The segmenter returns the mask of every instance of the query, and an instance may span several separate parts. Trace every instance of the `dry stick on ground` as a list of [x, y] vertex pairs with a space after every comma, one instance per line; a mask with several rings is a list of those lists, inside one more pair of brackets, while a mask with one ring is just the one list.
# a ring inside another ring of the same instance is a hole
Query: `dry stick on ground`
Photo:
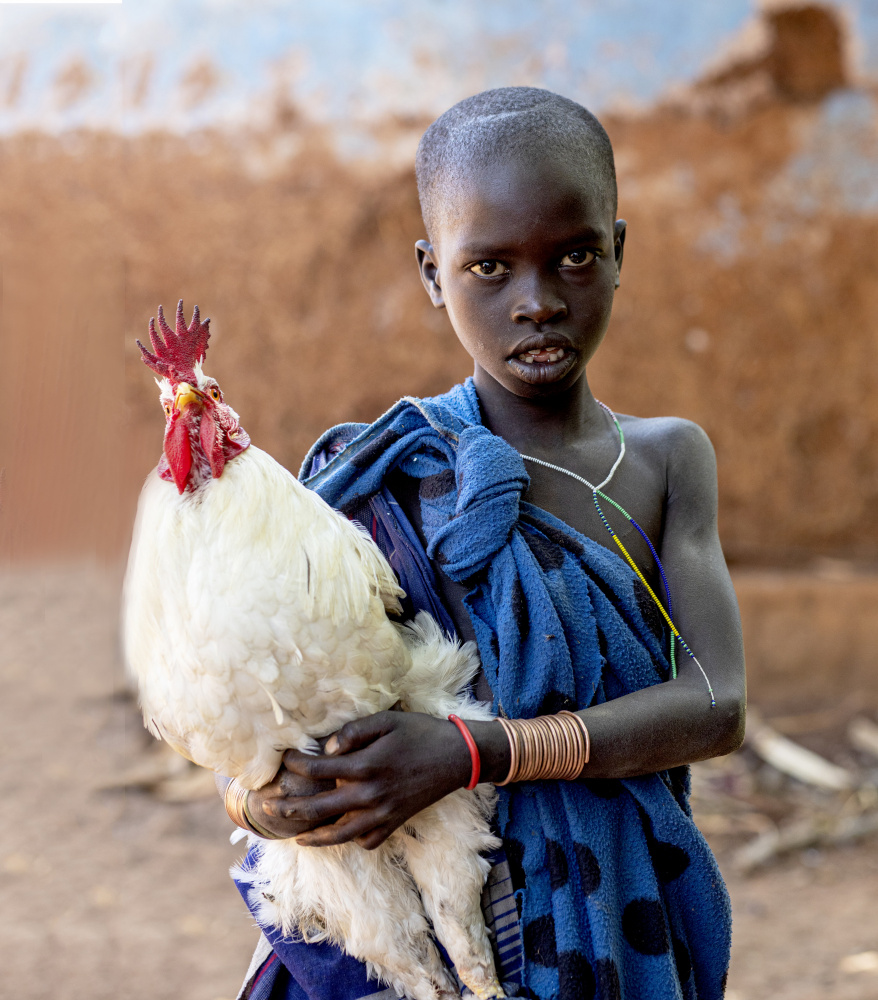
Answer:
[[825, 790], [839, 792], [854, 789], [858, 783], [856, 777], [852, 772], [833, 763], [781, 735], [751, 710], [749, 714], [746, 740], [749, 746], [765, 761], [780, 771], [803, 782]]
[[847, 735], [852, 745], [861, 752], [878, 759], [878, 725], [867, 718], [860, 716], [853, 719], [848, 726]]
[[[789, 740], [752, 713], [748, 722], [747, 743], [759, 757], [780, 771], [816, 788], [837, 793], [851, 792], [837, 803], [838, 807], [833, 813], [824, 811], [795, 821], [784, 827], [765, 831], [738, 851], [734, 857], [734, 864], [741, 872], [749, 872], [788, 852], [816, 846], [837, 846], [851, 842], [878, 831], [878, 792], [873, 785], [860, 783], [853, 772], [837, 765]], [[871, 751], [878, 757], [878, 728], [868, 720], [856, 720], [850, 731], [851, 740], [858, 749], [875, 748]]]
[[763, 833], [739, 850], [734, 857], [734, 866], [743, 873], [748, 873], [782, 855], [789, 852], [819, 846], [839, 846], [853, 842], [878, 831], [878, 810], [874, 808], [859, 815], [840, 817], [833, 817], [824, 814], [796, 821], [783, 828]]

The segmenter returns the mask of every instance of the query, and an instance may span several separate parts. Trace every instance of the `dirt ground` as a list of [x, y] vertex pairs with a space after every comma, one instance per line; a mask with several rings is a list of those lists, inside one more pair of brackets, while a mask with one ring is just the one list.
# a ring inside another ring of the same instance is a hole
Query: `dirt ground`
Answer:
[[[208, 793], [185, 803], [162, 802], [150, 794], [109, 788], [125, 774], [155, 759], [156, 748], [143, 730], [124, 683], [117, 650], [118, 573], [81, 567], [61, 569], [21, 569], [0, 573], [0, 787], [4, 788], [0, 865], [0, 1000], [232, 1000], [245, 970], [256, 933], [226, 871], [240, 852], [228, 844], [229, 827], [218, 798]], [[808, 851], [749, 879], [727, 872], [735, 913], [735, 944], [728, 1000], [873, 1000], [878, 994], [878, 968], [846, 972], [839, 966], [847, 956], [878, 950], [878, 924], [874, 916], [878, 863], [874, 842], [835, 852]]]
[[0, 619], [2, 627], [0, 783], [6, 804], [0, 843], [0, 995], [4, 998], [119, 1000], [223, 1000], [234, 997], [256, 937], [245, 909], [226, 872], [237, 853], [228, 843], [229, 827], [218, 797], [180, 805], [163, 804], [146, 795], [100, 790], [153, 748], [126, 694], [116, 646], [118, 577], [93, 570], [47, 572], [23, 570], [0, 577]]

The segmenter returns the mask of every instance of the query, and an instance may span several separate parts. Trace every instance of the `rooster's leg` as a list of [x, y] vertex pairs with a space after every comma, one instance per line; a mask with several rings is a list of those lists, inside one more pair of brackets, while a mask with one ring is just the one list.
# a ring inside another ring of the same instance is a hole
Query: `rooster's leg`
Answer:
[[477, 799], [472, 793], [458, 790], [414, 817], [405, 827], [409, 834], [403, 841], [406, 864], [420, 890], [425, 910], [433, 923], [436, 934], [448, 953], [460, 978], [480, 1000], [505, 997], [496, 974], [492, 950], [481, 910], [481, 892], [489, 867], [480, 854], [497, 846], [497, 840], [492, 836]]

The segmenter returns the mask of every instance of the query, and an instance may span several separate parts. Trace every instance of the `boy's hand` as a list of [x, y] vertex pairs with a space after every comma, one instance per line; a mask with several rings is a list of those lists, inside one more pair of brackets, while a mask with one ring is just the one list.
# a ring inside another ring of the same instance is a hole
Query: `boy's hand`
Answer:
[[[325, 757], [310, 756], [287, 750], [279, 785], [290, 789], [290, 793], [268, 799], [269, 808], [277, 809], [280, 820], [272, 820], [271, 832], [296, 829], [297, 843], [308, 846], [325, 846], [352, 841], [369, 850], [378, 847], [390, 834], [412, 816], [468, 782], [471, 768], [470, 756], [465, 743], [453, 723], [418, 713], [386, 711], [347, 724], [327, 741]], [[481, 722], [480, 727], [494, 725]]]
[[[319, 792], [334, 790], [337, 784], [331, 780], [316, 780], [305, 777], [287, 768], [286, 762], [281, 768], [273, 781], [257, 790], [250, 792], [247, 801], [248, 810], [259, 825], [270, 832], [282, 838], [292, 838], [311, 829], [316, 824], [297, 818], [288, 818], [286, 811], [289, 804], [314, 795]], [[314, 759], [296, 750], [288, 750], [285, 755], [285, 761], [297, 758]]]

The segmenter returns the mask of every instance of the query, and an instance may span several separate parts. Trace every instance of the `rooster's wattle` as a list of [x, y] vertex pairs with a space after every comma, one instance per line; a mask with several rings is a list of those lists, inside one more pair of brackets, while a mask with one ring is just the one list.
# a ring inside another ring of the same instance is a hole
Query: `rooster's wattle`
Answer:
[[[145, 363], [156, 372], [166, 424], [162, 459], [143, 487], [125, 583], [124, 640], [127, 663], [138, 684], [145, 723], [152, 733], [198, 764], [257, 788], [274, 778], [286, 748], [314, 751], [316, 741], [349, 721], [394, 706], [444, 717], [488, 718], [486, 711], [461, 692], [477, 666], [474, 648], [452, 643], [426, 614], [404, 628], [388, 619], [387, 611], [398, 613], [401, 591], [392, 570], [372, 539], [250, 442], [215, 380], [202, 372], [210, 321], [185, 323], [180, 302], [173, 331], [158, 311], [161, 336], [150, 321], [151, 351], [140, 345]], [[329, 849], [302, 847], [291, 841], [260, 842], [259, 865], [250, 875], [265, 921], [311, 940], [333, 940], [413, 1000], [460, 996], [436, 949], [428, 918], [465, 984], [480, 997], [501, 996], [480, 908], [480, 892], [487, 870], [481, 854], [497, 843], [488, 829], [494, 789], [484, 784], [471, 793], [460, 789], [417, 815], [374, 852], [351, 844]]]

